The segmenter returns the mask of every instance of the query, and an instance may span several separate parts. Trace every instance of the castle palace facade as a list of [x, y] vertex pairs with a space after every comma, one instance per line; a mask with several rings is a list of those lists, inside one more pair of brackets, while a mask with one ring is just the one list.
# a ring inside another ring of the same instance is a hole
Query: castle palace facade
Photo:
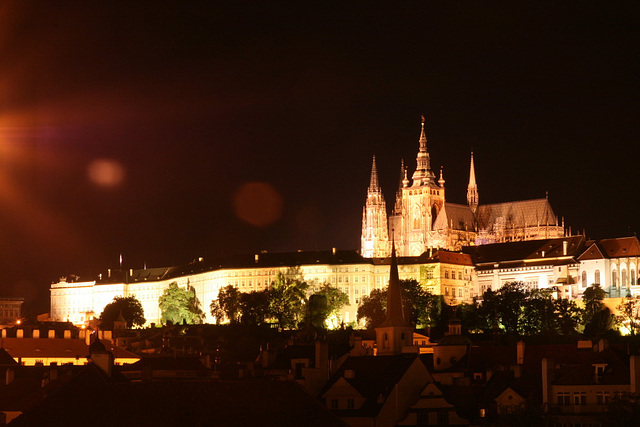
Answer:
[[407, 168], [402, 163], [400, 180], [392, 213], [388, 216], [385, 200], [380, 186], [374, 155], [369, 187], [363, 212], [361, 242], [361, 254], [365, 257], [389, 257], [391, 253], [391, 240], [395, 241], [398, 256], [418, 256], [427, 251], [442, 249], [459, 251], [463, 246], [564, 237], [565, 229], [553, 211], [547, 198], [480, 205], [474, 167], [473, 153], [471, 153], [470, 170], [466, 205], [446, 202], [445, 183], [441, 168], [438, 180], [431, 167], [431, 162], [427, 147], [423, 117], [415, 170], [409, 179]]

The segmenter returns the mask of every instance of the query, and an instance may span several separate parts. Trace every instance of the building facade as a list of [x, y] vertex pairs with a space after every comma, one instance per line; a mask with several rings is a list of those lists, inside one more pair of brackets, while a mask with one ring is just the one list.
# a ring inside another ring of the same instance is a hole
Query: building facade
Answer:
[[[318, 251], [283, 253], [263, 253], [225, 258], [209, 262], [199, 259], [185, 266], [121, 271], [111, 271], [91, 281], [74, 282], [63, 279], [51, 285], [51, 316], [53, 321], [69, 321], [75, 324], [83, 324], [100, 315], [106, 305], [117, 296], [134, 296], [141, 302], [147, 323], [160, 323], [161, 313], [157, 302], [168, 286], [175, 282], [181, 287], [192, 286], [206, 314], [205, 323], [215, 321], [208, 311], [210, 302], [216, 299], [221, 288], [230, 285], [242, 292], [260, 291], [268, 288], [280, 272], [308, 282], [310, 292], [317, 290], [325, 283], [338, 288], [349, 296], [350, 305], [343, 307], [339, 321], [347, 324], [357, 321], [357, 309], [363, 296], [368, 296], [372, 290], [384, 288], [388, 284], [390, 268], [390, 258], [366, 258], [354, 251], [341, 251], [333, 249], [329, 251]], [[425, 254], [420, 257], [402, 257], [398, 263], [399, 278], [403, 280], [415, 279], [427, 289], [435, 293], [449, 289], [464, 288], [463, 298], [455, 301], [469, 301], [476, 291], [473, 287], [471, 266], [461, 264], [450, 256], [445, 263], [439, 259], [446, 255], [436, 254], [430, 257]], [[455, 271], [465, 271], [461, 280]]]
[[457, 251], [464, 246], [493, 243], [562, 237], [566, 234], [563, 227], [547, 199], [540, 199], [480, 205], [473, 154], [471, 154], [470, 170], [466, 205], [447, 202], [442, 168], [437, 179], [431, 167], [424, 127], [425, 121], [423, 116], [415, 171], [409, 180], [408, 171], [402, 163], [400, 181], [392, 214], [387, 217], [386, 205], [380, 187], [374, 158], [370, 183], [363, 212], [361, 240], [361, 253], [366, 257], [388, 257], [391, 233], [395, 242], [399, 256], [417, 256], [432, 248], [439, 248]]

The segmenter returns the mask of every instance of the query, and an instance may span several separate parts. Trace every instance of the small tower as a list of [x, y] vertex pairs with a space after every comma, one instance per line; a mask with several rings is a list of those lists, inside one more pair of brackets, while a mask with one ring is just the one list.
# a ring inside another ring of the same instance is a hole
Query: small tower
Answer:
[[365, 205], [363, 209], [361, 244], [361, 255], [368, 258], [375, 257], [384, 257], [388, 256], [388, 250], [389, 242], [388, 233], [386, 204], [379, 184], [375, 156], [373, 156], [370, 184], [367, 191], [367, 196]]
[[467, 192], [467, 201], [469, 206], [474, 214], [476, 213], [478, 205], [478, 192], [475, 175], [475, 169], [474, 164], [473, 151], [471, 152], [470, 171], [469, 182]]
[[395, 242], [392, 241], [390, 273], [387, 296], [387, 309], [385, 319], [379, 327], [375, 328], [376, 336], [377, 355], [391, 355], [402, 354], [403, 350], [413, 346], [413, 334], [414, 328], [406, 318], [403, 308], [397, 261], [395, 253]]

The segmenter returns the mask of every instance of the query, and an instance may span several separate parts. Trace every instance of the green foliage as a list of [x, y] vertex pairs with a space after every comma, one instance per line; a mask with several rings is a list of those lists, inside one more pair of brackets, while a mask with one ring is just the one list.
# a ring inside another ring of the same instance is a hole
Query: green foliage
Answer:
[[387, 288], [372, 290], [368, 296], [363, 296], [357, 311], [357, 317], [358, 321], [365, 319], [366, 328], [371, 329], [377, 327], [384, 321], [386, 314]]
[[[411, 323], [420, 327], [434, 327], [440, 324], [443, 317], [445, 304], [441, 296], [436, 296], [423, 289], [419, 282], [415, 280], [400, 280], [400, 284], [403, 302], [403, 307], [405, 311], [405, 318]], [[367, 328], [375, 328], [384, 321], [386, 314], [387, 295], [388, 287], [381, 289], [376, 289], [371, 292], [369, 296], [363, 296], [357, 312], [358, 321], [365, 319]]]
[[623, 326], [627, 328], [632, 335], [637, 335], [640, 331], [640, 295], [635, 295], [637, 296], [624, 298], [617, 308], [620, 313], [617, 317], [617, 321]]
[[342, 307], [349, 304], [349, 299], [348, 295], [337, 288], [333, 287], [328, 284], [323, 284], [320, 289], [309, 297], [307, 309], [307, 320], [314, 326], [320, 328], [337, 328], [340, 322], [339, 321], [338, 315]]
[[282, 328], [296, 328], [303, 316], [306, 300], [307, 283], [300, 280], [298, 274], [290, 274], [288, 278], [284, 273], [279, 272], [268, 293], [270, 314], [274, 317]]
[[239, 299], [240, 307], [239, 311], [241, 312], [240, 321], [243, 325], [263, 325], [269, 316], [269, 292], [265, 290], [263, 291], [254, 291], [247, 293], [240, 293]]
[[232, 323], [237, 323], [240, 315], [240, 293], [236, 287], [229, 285], [219, 290], [217, 302], [217, 306], [221, 309], [228, 320]]
[[132, 328], [134, 326], [143, 326], [147, 320], [144, 317], [144, 310], [139, 300], [134, 296], [129, 296], [125, 297], [115, 296], [113, 301], [106, 306], [100, 316], [101, 326], [106, 329], [113, 329], [113, 322], [119, 317], [121, 313], [126, 322], [128, 328]]
[[176, 282], [172, 282], [165, 290], [159, 299], [159, 305], [161, 312], [161, 323], [166, 324], [169, 322], [176, 324], [186, 323], [189, 324], [202, 324], [204, 315], [200, 307], [200, 303], [196, 295], [194, 288], [188, 285], [184, 288], [179, 287]]
[[583, 297], [584, 307], [582, 321], [584, 328], [584, 335], [591, 336], [597, 334], [605, 333], [614, 326], [615, 318], [604, 304], [605, 293], [599, 284], [593, 284], [584, 290]]

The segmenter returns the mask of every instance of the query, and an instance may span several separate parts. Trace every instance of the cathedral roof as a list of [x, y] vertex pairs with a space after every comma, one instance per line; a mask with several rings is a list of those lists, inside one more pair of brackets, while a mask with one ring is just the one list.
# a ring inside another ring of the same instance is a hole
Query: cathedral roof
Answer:
[[468, 205], [464, 205], [451, 203], [445, 203], [439, 213], [434, 224], [434, 230], [441, 230], [448, 229], [470, 231], [475, 230], [475, 222], [472, 210]]
[[497, 223], [503, 223], [504, 226], [513, 227], [556, 225], [557, 219], [547, 198], [542, 199], [537, 199], [499, 203], [478, 206], [476, 218], [480, 229], [490, 229]]

